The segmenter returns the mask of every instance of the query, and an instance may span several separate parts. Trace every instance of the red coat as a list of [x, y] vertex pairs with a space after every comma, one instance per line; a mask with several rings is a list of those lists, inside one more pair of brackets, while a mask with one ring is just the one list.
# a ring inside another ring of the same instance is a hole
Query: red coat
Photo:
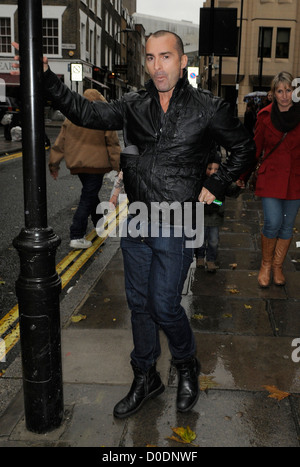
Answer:
[[[270, 197], [282, 199], [300, 199], [300, 123], [294, 129], [289, 132], [284, 140], [280, 145], [267, 159], [262, 165], [259, 171], [255, 194], [260, 197]], [[271, 113], [272, 103], [261, 110], [258, 115], [254, 139], [256, 144], [256, 156], [258, 159], [263, 150], [268, 154], [275, 145], [279, 142], [283, 135], [283, 133], [277, 130], [273, 125], [271, 121]]]

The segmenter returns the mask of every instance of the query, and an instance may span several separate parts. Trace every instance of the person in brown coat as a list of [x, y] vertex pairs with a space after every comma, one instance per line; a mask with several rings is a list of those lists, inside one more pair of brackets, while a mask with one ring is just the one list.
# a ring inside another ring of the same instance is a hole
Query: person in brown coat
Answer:
[[[82, 184], [82, 190], [80, 200], [70, 228], [70, 247], [77, 249], [87, 249], [93, 244], [85, 238], [89, 215], [95, 227], [98, 221], [101, 216], [95, 212], [100, 201], [98, 196], [102, 185], [104, 174], [114, 170], [119, 171], [119, 165], [121, 149], [117, 133], [116, 131], [105, 131], [88, 129], [76, 126], [67, 119], [65, 119], [60, 132], [51, 150], [49, 162], [49, 169], [52, 177], [57, 180], [60, 163], [63, 158], [71, 173], [78, 176]], [[101, 93], [94, 89], [89, 89], [84, 92], [84, 97], [90, 101], [105, 100]]]

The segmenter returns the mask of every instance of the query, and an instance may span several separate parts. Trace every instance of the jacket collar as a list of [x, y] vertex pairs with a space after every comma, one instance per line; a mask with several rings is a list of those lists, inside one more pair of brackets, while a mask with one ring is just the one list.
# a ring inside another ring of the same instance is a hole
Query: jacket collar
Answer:
[[271, 124], [271, 127], [277, 132], [286, 132], [290, 131], [300, 124], [300, 104], [296, 103], [288, 112], [281, 115], [277, 109], [277, 115], [279, 115], [279, 119], [282, 115], [282, 119], [280, 121], [276, 116], [275, 109], [277, 108], [276, 103], [272, 103], [260, 110], [259, 114], [265, 114], [268, 118]]
[[[189, 84], [187, 71], [185, 68], [183, 71], [183, 75], [178, 81], [175, 87], [173, 94], [173, 96], [176, 96], [180, 91], [180, 90], [184, 88]], [[148, 91], [151, 96], [158, 96], [158, 92], [156, 88], [152, 79], [149, 80], [149, 81], [145, 83], [146, 90]]]
[[270, 114], [271, 112], [272, 106], [273, 104], [272, 103], [268, 105], [260, 110], [259, 113], [263, 113], [265, 112]]

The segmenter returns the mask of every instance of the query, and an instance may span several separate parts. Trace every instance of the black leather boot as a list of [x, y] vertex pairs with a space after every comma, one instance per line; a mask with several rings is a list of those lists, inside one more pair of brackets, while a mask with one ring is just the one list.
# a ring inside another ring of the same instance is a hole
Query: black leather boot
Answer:
[[114, 409], [114, 416], [117, 418], [124, 418], [129, 416], [138, 411], [146, 400], [156, 397], [163, 392], [165, 388], [162, 382], [159, 374], [156, 370], [156, 365], [154, 365], [146, 372], [144, 372], [138, 368], [133, 366], [134, 378], [131, 388], [127, 396], [116, 405]]
[[178, 371], [178, 375], [179, 381], [178, 380], [177, 399], [177, 410], [181, 412], [186, 412], [190, 410], [196, 403], [198, 399], [199, 395], [199, 383], [198, 378], [200, 371], [200, 364], [196, 358], [194, 357], [184, 360], [173, 360], [174, 365]]

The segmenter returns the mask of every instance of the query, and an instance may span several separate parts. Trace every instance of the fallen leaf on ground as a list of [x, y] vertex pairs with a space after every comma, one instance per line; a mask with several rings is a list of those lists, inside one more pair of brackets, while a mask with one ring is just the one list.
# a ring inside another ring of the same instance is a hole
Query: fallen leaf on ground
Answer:
[[236, 269], [237, 265], [237, 263], [233, 263], [229, 265], [232, 269]]
[[232, 314], [230, 313], [225, 313], [221, 316], [224, 318], [232, 318]]
[[81, 314], [73, 316], [72, 315], [71, 321], [74, 323], [80, 322], [81, 320], [85, 320], [87, 318], [86, 315], [82, 315]]
[[199, 313], [200, 314], [195, 314], [191, 317], [194, 319], [198, 320], [202, 320], [206, 318], [205, 316]]
[[229, 291], [228, 289], [229, 293], [234, 294], [238, 294], [239, 292], [239, 290], [237, 289], [229, 289]]
[[212, 380], [214, 380], [214, 376], [210, 376], [202, 375], [199, 379], [200, 386], [200, 390], [205, 391], [209, 389], [209, 388], [213, 388], [218, 386], [220, 385], [216, 382]]
[[279, 390], [276, 386], [272, 386], [264, 385], [263, 387], [268, 391], [271, 393], [268, 396], [268, 397], [273, 398], [279, 401], [282, 400], [290, 395], [290, 393]]
[[167, 438], [177, 442], [187, 444], [191, 444], [196, 438], [196, 433], [191, 430], [189, 426], [186, 427], [188, 428], [181, 427], [177, 427], [175, 428], [171, 427], [172, 431], [178, 436], [172, 436]]
[[252, 307], [253, 306], [249, 305], [244, 304], [245, 309], [252, 309]]

